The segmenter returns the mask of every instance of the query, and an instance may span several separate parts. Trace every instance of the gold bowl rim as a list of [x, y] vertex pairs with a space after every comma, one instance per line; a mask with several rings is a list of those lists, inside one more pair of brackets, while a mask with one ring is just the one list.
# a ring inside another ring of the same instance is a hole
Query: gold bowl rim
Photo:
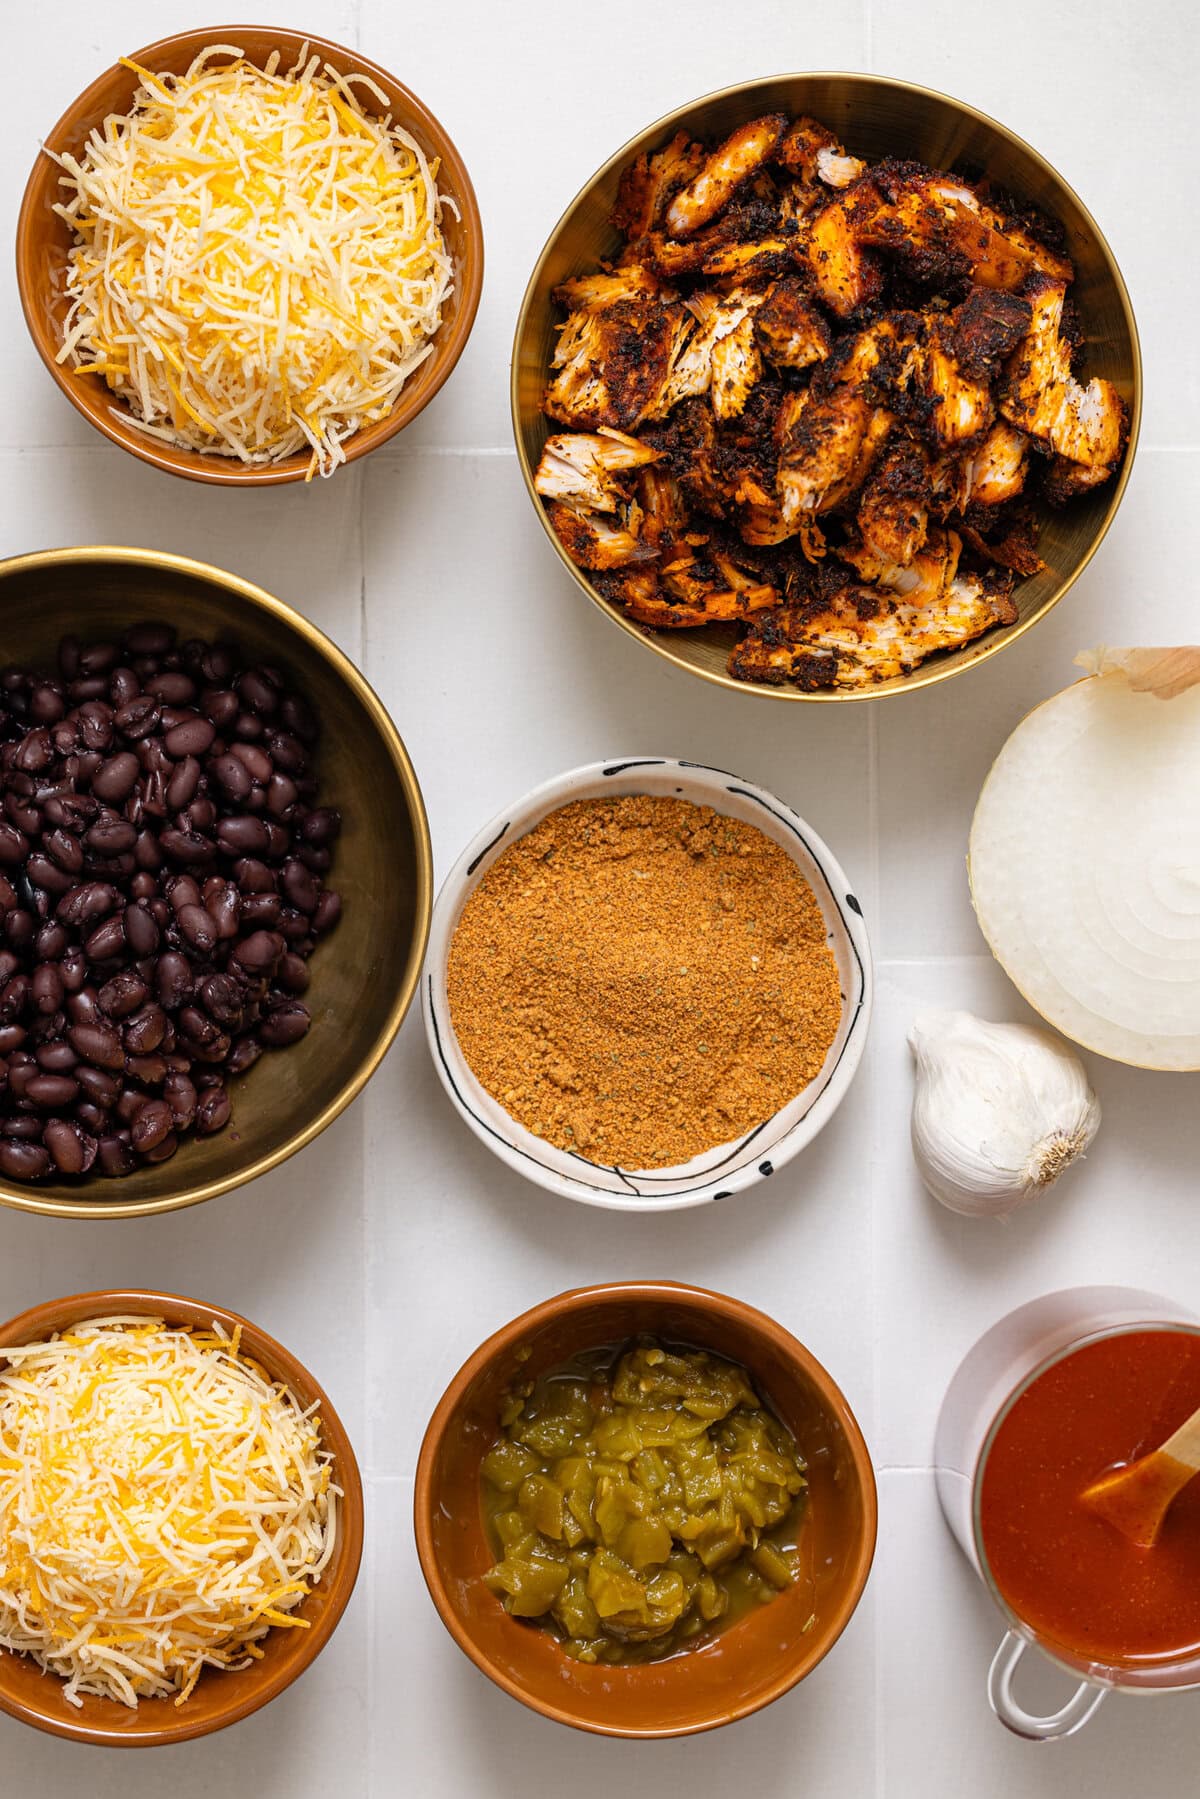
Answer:
[[403, 979], [380, 1031], [356, 1071], [327, 1105], [276, 1149], [230, 1174], [196, 1185], [187, 1185], [165, 1198], [143, 1201], [95, 1199], [65, 1201], [39, 1197], [35, 1188], [19, 1189], [0, 1182], [0, 1205], [43, 1216], [81, 1218], [130, 1218], [181, 1210], [247, 1184], [269, 1172], [313, 1141], [353, 1102], [379, 1066], [405, 1018], [417, 989], [429, 934], [433, 893], [432, 847], [426, 810], [416, 774], [398, 729], [373, 688], [342, 650], [301, 612], [240, 576], [193, 558], [172, 553], [114, 545], [91, 545], [32, 552], [0, 560], [0, 579], [23, 571], [103, 561], [119, 566], [143, 567], [214, 583], [290, 628], [325, 661], [365, 708], [381, 738], [398, 777], [413, 826], [416, 855], [415, 927]]
[[[577, 191], [554, 225], [533, 268], [519, 308], [510, 361], [510, 411], [518, 463], [529, 498], [558, 557], [576, 584], [611, 623], [675, 667], [725, 690], [772, 700], [830, 703], [862, 702], [889, 698], [934, 685], [978, 667], [1025, 634], [1051, 611], [1085, 571], [1105, 538], [1122, 501], [1132, 470], [1141, 430], [1143, 369], [1140, 339], [1128, 289], [1116, 257], [1087, 205], [1048, 159], [1018, 133], [980, 109], [943, 91], [894, 77], [849, 70], [802, 70], [757, 77], [709, 92], [675, 108], [629, 138]], [[739, 681], [722, 671], [699, 667], [679, 655], [660, 635], [647, 633], [602, 597], [568, 555], [551, 526], [535, 486], [522, 435], [519, 396], [519, 355], [535, 293], [544, 269], [570, 216], [596, 185], [624, 164], [645, 140], [665, 134], [702, 109], [729, 98], [787, 81], [849, 82], [898, 91], [949, 106], [1022, 150], [1078, 208], [1111, 274], [1130, 339], [1133, 366], [1129, 434], [1123, 461], [1089, 548], [1076, 569], [1064, 578], [1039, 610], [1000, 633], [992, 631], [968, 663], [928, 661], [909, 676], [876, 688], [804, 692], [797, 688]]]

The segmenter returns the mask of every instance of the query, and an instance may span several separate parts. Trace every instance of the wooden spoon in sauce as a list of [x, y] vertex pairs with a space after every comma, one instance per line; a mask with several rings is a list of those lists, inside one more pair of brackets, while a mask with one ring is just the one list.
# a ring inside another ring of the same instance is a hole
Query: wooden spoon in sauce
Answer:
[[1107, 1472], [1083, 1491], [1081, 1501], [1103, 1517], [1140, 1548], [1151, 1548], [1156, 1540], [1168, 1510], [1180, 1491], [1200, 1472], [1200, 1407], [1156, 1450]]

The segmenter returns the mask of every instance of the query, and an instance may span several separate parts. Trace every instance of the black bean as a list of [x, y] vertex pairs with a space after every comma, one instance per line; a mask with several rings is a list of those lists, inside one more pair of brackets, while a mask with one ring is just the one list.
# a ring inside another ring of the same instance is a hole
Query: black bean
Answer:
[[133, 848], [136, 843], [138, 834], [133, 824], [119, 817], [109, 816], [92, 825], [85, 834], [85, 841], [88, 847], [98, 854], [109, 857], [118, 855]]
[[117, 645], [109, 641], [93, 641], [83, 646], [80, 651], [79, 666], [82, 673], [86, 675], [93, 675], [110, 670], [117, 660]]
[[[62, 1119], [55, 1119], [48, 1122], [45, 1127], [43, 1140], [60, 1172], [67, 1175], [77, 1175], [84, 1172], [89, 1164], [86, 1145], [91, 1141], [73, 1125]], [[93, 1142], [91, 1146], [93, 1160], [95, 1153], [95, 1147]]]
[[56, 961], [63, 953], [68, 945], [68, 936], [64, 927], [55, 920], [42, 925], [35, 938], [34, 949], [39, 959], [46, 961]]
[[208, 955], [217, 943], [217, 931], [213, 920], [202, 905], [185, 905], [178, 914], [179, 930], [191, 947], [201, 954]]
[[50, 1172], [51, 1157], [45, 1148], [38, 1144], [6, 1139], [0, 1142], [0, 1172], [9, 1178], [17, 1180], [37, 1180]]
[[300, 835], [305, 842], [316, 847], [326, 847], [334, 841], [340, 833], [342, 824], [341, 814], [336, 808], [316, 808], [307, 813], [300, 823]]
[[177, 1136], [170, 1132], [153, 1148], [145, 1153], [145, 1160], [151, 1164], [157, 1164], [166, 1160], [175, 1154], [179, 1146]]
[[315, 934], [321, 934], [333, 928], [340, 919], [342, 907], [340, 896], [332, 890], [325, 890], [321, 895], [312, 918], [312, 929]]
[[216, 735], [215, 727], [211, 721], [199, 715], [192, 715], [168, 729], [164, 740], [168, 753], [174, 757], [202, 756], [208, 752]]
[[148, 737], [158, 726], [160, 715], [160, 703], [150, 694], [141, 694], [118, 709], [114, 716], [114, 723], [117, 730], [130, 741], [137, 741]]
[[145, 683], [147, 691], [153, 694], [165, 704], [172, 706], [187, 706], [194, 700], [197, 691], [195, 682], [185, 673], [167, 671], [154, 676]]
[[259, 973], [274, 969], [286, 949], [285, 940], [277, 933], [259, 929], [238, 943], [233, 952], [233, 959], [241, 967], [253, 973]]
[[186, 906], [200, 905], [202, 900], [202, 891], [195, 879], [189, 875], [173, 876], [166, 882], [165, 895], [172, 909], [177, 915]]
[[65, 711], [65, 703], [61, 693], [49, 683], [40, 683], [33, 688], [30, 698], [30, 714], [37, 722], [48, 725], [53, 725], [62, 719]]
[[310, 974], [306, 961], [299, 955], [289, 951], [282, 959], [276, 971], [275, 979], [279, 986], [291, 994], [303, 994], [310, 984]]
[[265, 863], [255, 858], [244, 858], [235, 863], [233, 871], [234, 877], [243, 894], [275, 891], [275, 876]]
[[238, 1038], [233, 1044], [225, 1064], [227, 1073], [235, 1076], [246, 1072], [262, 1055], [262, 1046], [253, 1035], [245, 1035]]
[[64, 997], [64, 988], [60, 969], [52, 962], [44, 962], [34, 971], [31, 982], [31, 994], [36, 1011], [44, 1016], [52, 1015], [61, 1008]]
[[262, 1042], [271, 1047], [287, 1047], [299, 1040], [307, 1031], [311, 1022], [311, 1016], [306, 1006], [298, 1000], [290, 1000], [281, 1003], [268, 1012], [258, 1029], [258, 1034]]
[[124, 969], [116, 974], [100, 988], [97, 997], [98, 1003], [105, 1014], [111, 1019], [121, 1019], [136, 1011], [146, 999], [149, 991], [146, 981], [132, 969]]
[[105, 701], [97, 699], [89, 701], [79, 709], [78, 720], [83, 746], [90, 751], [104, 751], [110, 747], [113, 739], [113, 708]]
[[163, 850], [171, 861], [184, 866], [197, 867], [214, 859], [213, 844], [204, 837], [197, 834], [176, 829], [167, 829], [162, 832], [159, 840]]
[[201, 776], [201, 766], [195, 755], [188, 755], [179, 765], [168, 782], [166, 790], [166, 801], [171, 810], [180, 811], [189, 806], [197, 793]]
[[241, 899], [236, 887], [232, 883], [210, 876], [203, 889], [203, 902], [213, 920], [219, 941], [226, 941], [238, 936], [241, 914]]
[[50, 1042], [39, 1044], [34, 1053], [39, 1067], [48, 1072], [59, 1073], [68, 1072], [76, 1066], [78, 1060], [77, 1056], [68, 1043], [59, 1039]]
[[17, 746], [13, 761], [14, 767], [22, 773], [31, 774], [39, 773], [49, 767], [54, 759], [54, 751], [50, 732], [43, 726], [39, 726], [27, 733]]
[[219, 1024], [231, 1029], [237, 1029], [241, 1024], [244, 1013], [243, 988], [231, 975], [218, 973], [207, 977], [201, 986], [199, 996], [205, 1009]]
[[73, 1104], [80, 1091], [78, 1082], [68, 1075], [43, 1072], [37, 1074], [26, 1084], [25, 1096], [41, 1110], [61, 1109]]
[[111, 1109], [119, 1096], [119, 1085], [108, 1072], [89, 1064], [81, 1064], [74, 1072], [80, 1086], [94, 1104], [105, 1110]]
[[138, 780], [140, 769], [138, 758], [132, 751], [119, 751], [104, 762], [93, 777], [91, 785], [95, 796], [110, 804], [118, 804], [128, 798]]
[[26, 864], [26, 871], [31, 882], [48, 892], [61, 896], [71, 891], [75, 884], [75, 876], [65, 871], [41, 853], [36, 853], [30, 856]]
[[29, 843], [27, 837], [14, 826], [6, 822], [0, 822], [0, 866], [17, 868], [24, 864], [29, 854]]
[[296, 804], [298, 793], [295, 783], [286, 775], [275, 773], [270, 778], [267, 790], [266, 800], [267, 810], [277, 819], [286, 819]]
[[279, 924], [283, 902], [278, 894], [273, 892], [246, 895], [241, 901], [240, 920], [243, 929], [269, 928]]
[[63, 828], [57, 828], [44, 834], [42, 839], [43, 847], [59, 868], [70, 874], [77, 874], [82, 870], [84, 858], [83, 850], [78, 840]]
[[109, 682], [109, 698], [114, 708], [120, 708], [132, 702], [141, 693], [141, 686], [138, 676], [132, 668], [123, 665], [113, 669]]
[[124, 1041], [127, 1052], [135, 1056], [148, 1055], [159, 1049], [165, 1037], [168, 1023], [165, 1012], [156, 1004], [152, 1003], [139, 1010], [124, 1026]]
[[209, 771], [226, 794], [236, 802], [244, 801], [252, 786], [252, 777], [240, 759], [231, 753], [226, 753], [213, 758], [209, 764]]
[[318, 884], [311, 871], [296, 858], [289, 858], [283, 864], [281, 872], [281, 886], [286, 897], [294, 907], [306, 913], [315, 911], [320, 895]]
[[16, 1021], [26, 1009], [31, 997], [31, 983], [29, 977], [23, 973], [16, 973], [0, 989], [0, 1023], [11, 1023]]
[[261, 819], [248, 814], [241, 814], [220, 820], [216, 833], [218, 846], [228, 855], [243, 858], [261, 856], [266, 850], [270, 841], [267, 827]]
[[143, 900], [126, 906], [123, 917], [127, 942], [134, 955], [139, 958], [150, 956], [158, 949], [160, 938], [159, 926]]
[[112, 1178], [120, 1178], [133, 1172], [136, 1163], [127, 1132], [119, 1135], [108, 1135], [100, 1138], [97, 1147], [97, 1159], [104, 1174]]
[[199, 1099], [196, 1108], [195, 1124], [198, 1134], [211, 1134], [225, 1127], [230, 1117], [231, 1107], [229, 1096], [224, 1087], [218, 1085], [207, 1089]]
[[72, 1047], [89, 1063], [107, 1069], [121, 1069], [124, 1064], [124, 1052], [118, 1033], [109, 1026], [92, 1023], [76, 1023], [69, 1027], [67, 1035]]
[[84, 984], [87, 974], [87, 961], [81, 948], [72, 945], [61, 957], [59, 966], [65, 988], [69, 994], [77, 994]]
[[125, 947], [124, 927], [122, 914], [118, 913], [107, 918], [89, 934], [84, 943], [84, 950], [90, 961], [97, 962], [109, 960], [121, 953]]
[[176, 1130], [185, 1131], [191, 1128], [195, 1118], [197, 1102], [197, 1089], [187, 1074], [168, 1072], [163, 1087], [163, 1097], [170, 1109], [173, 1125]]
[[185, 957], [177, 951], [168, 950], [159, 957], [155, 973], [155, 983], [159, 1002], [169, 1011], [177, 1009], [191, 993], [193, 982], [192, 971]]
[[0, 1056], [7, 1056], [14, 1050], [18, 1049], [28, 1036], [25, 1028], [15, 1022], [0, 1022]]
[[153, 1054], [127, 1056], [125, 1065], [126, 1073], [147, 1086], [160, 1086], [166, 1077], [167, 1069], [165, 1061], [161, 1056]]
[[37, 916], [23, 907], [6, 913], [4, 921], [4, 936], [7, 943], [14, 949], [23, 949], [32, 944], [37, 928]]

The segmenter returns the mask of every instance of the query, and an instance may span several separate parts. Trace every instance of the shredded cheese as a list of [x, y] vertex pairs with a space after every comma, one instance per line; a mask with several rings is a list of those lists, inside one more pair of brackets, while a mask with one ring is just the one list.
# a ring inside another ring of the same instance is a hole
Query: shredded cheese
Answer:
[[144, 1317], [96, 1318], [42, 1343], [4, 1349], [0, 1385], [0, 1648], [26, 1655], [65, 1681], [65, 1697], [77, 1707], [91, 1693], [136, 1706], [140, 1698], [172, 1696], [182, 1705], [205, 1667], [239, 1668], [262, 1656], [258, 1644], [272, 1627], [309, 1628], [296, 1612], [334, 1553], [338, 1496], [315, 1410], [303, 1410], [290, 1390], [271, 1381], [214, 1322], [211, 1332], [171, 1328]]
[[280, 74], [278, 52], [259, 70], [235, 46], [213, 45], [182, 75], [156, 74], [126, 62], [141, 79], [130, 112], [93, 129], [81, 157], [57, 156], [68, 198], [54, 208], [75, 233], [66, 279], [71, 303], [57, 360], [99, 374], [124, 403], [123, 416], [146, 434], [195, 451], [236, 457], [249, 464], [273, 463], [310, 447], [308, 479], [345, 461], [344, 442], [365, 424], [387, 417], [404, 383], [428, 356], [453, 280], [443, 234], [436, 171], [413, 138], [389, 117], [364, 113], [351, 83], [365, 85], [386, 110], [388, 98], [364, 76], [342, 75], [303, 48], [295, 68]]

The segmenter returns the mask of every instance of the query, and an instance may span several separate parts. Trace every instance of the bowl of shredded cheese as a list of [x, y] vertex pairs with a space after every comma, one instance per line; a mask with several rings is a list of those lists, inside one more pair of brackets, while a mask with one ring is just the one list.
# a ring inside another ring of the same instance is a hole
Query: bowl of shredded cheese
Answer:
[[0, 1709], [45, 1731], [96, 1745], [150, 1746], [198, 1737], [239, 1721], [275, 1697], [309, 1666], [331, 1636], [355, 1586], [364, 1535], [361, 1480], [348, 1437], [327, 1397], [309, 1373], [268, 1334], [223, 1308], [156, 1293], [108, 1291], [49, 1302], [0, 1327]]
[[238, 27], [224, 42], [212, 30], [179, 34], [124, 57], [86, 90], [47, 135], [25, 190], [17, 234], [18, 283], [26, 321], [41, 357], [68, 400], [108, 437], [159, 468], [208, 482], [259, 485], [326, 476], [392, 437], [419, 413], [450, 375], [472, 327], [482, 283], [483, 235], [470, 177], [444, 129], [419, 99], [383, 70], [338, 45], [284, 31]]

